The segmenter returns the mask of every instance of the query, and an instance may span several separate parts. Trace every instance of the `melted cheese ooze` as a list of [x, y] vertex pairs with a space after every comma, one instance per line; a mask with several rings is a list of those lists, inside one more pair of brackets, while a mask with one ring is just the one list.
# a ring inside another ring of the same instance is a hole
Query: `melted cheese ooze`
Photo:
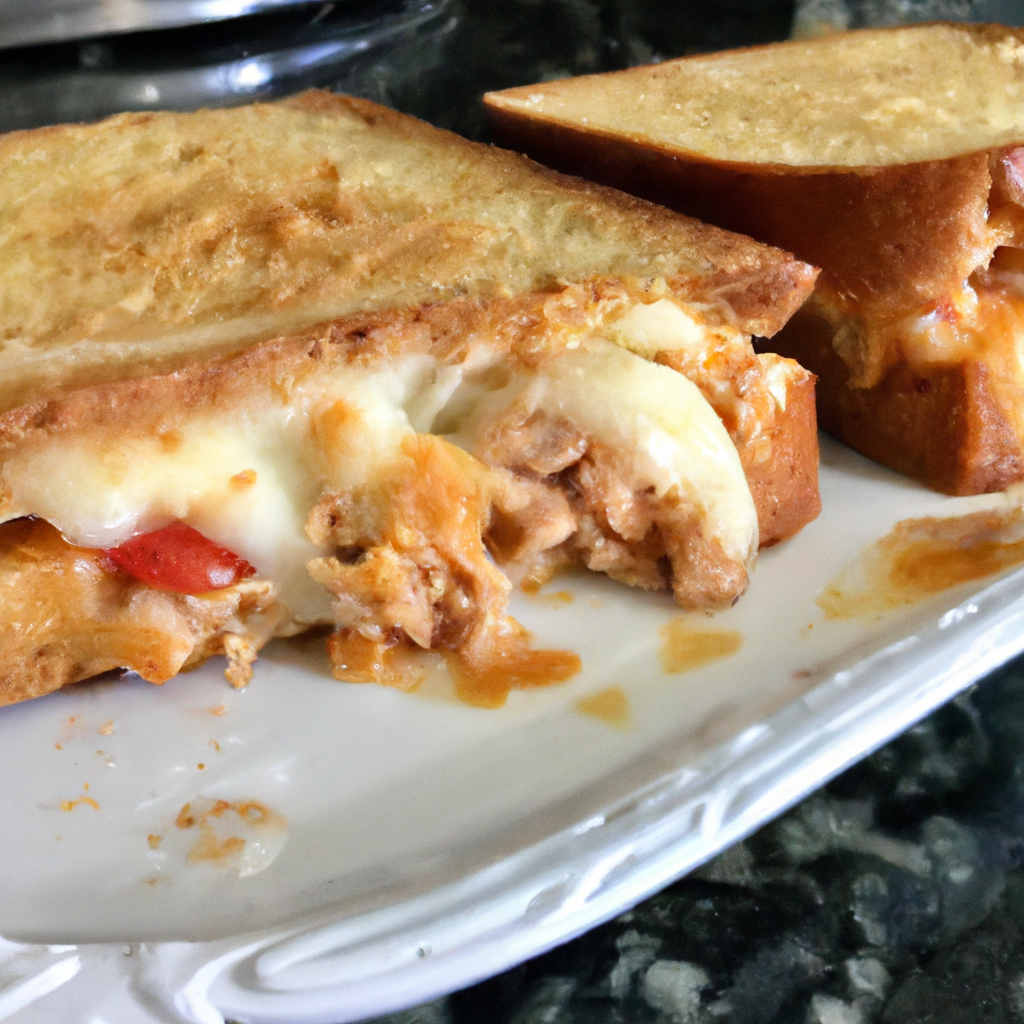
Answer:
[[706, 515], [705, 534], [718, 540], [728, 556], [749, 565], [759, 546], [756, 510], [737, 451], [722, 422], [694, 383], [675, 370], [649, 361], [606, 339], [593, 338], [546, 363], [541, 374], [518, 374], [501, 389], [481, 397], [453, 440], [471, 449], [471, 435], [517, 401], [529, 412], [537, 410], [570, 420], [592, 438], [621, 454], [628, 453], [629, 485], [636, 491], [652, 488], [659, 498], [673, 491]]
[[644, 358], [653, 359], [659, 352], [682, 350], [707, 351], [709, 333], [731, 344], [746, 344], [747, 336], [733, 328], [722, 325], [713, 327], [699, 322], [690, 312], [671, 300], [660, 299], [650, 303], [634, 305], [605, 329], [610, 340]]
[[273, 580], [284, 603], [300, 622], [331, 621], [328, 596], [306, 572], [306, 562], [324, 554], [304, 533], [309, 512], [324, 493], [369, 485], [394, 463], [403, 439], [416, 431], [455, 430], [450, 439], [472, 450], [472, 427], [525, 398], [537, 408], [570, 419], [595, 440], [628, 455], [631, 486], [665, 495], [673, 490], [707, 515], [706, 532], [720, 541], [727, 555], [749, 564], [757, 549], [757, 515], [736, 450], [720, 420], [692, 382], [672, 369], [657, 365], [610, 341], [594, 338], [547, 361], [540, 370], [516, 369], [496, 391], [482, 386], [488, 365], [444, 366], [426, 354], [369, 367], [345, 365], [294, 388], [285, 405], [270, 392], [246, 408], [195, 415], [162, 436], [99, 436], [101, 432], [53, 437], [21, 447], [1, 469], [12, 498], [10, 517], [35, 514], [53, 524], [71, 543], [96, 548], [114, 547], [137, 534], [180, 519], [253, 564], [261, 578]]
[[672, 369], [645, 360], [607, 342], [596, 339], [577, 351], [561, 357], [548, 376], [544, 408], [567, 416], [611, 448], [632, 453], [633, 478], [629, 482], [636, 491], [652, 486], [660, 498], [672, 491], [707, 515], [707, 534], [721, 542], [725, 554], [747, 564], [757, 551], [758, 531], [756, 511], [735, 446], [714, 410], [691, 381]]

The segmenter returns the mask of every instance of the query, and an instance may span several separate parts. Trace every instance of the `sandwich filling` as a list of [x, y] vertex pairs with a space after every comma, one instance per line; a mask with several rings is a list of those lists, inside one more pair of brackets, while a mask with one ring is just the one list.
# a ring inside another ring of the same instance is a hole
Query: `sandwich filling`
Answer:
[[[725, 608], [744, 592], [758, 547], [758, 517], [734, 435], [757, 447], [751, 423], [785, 396], [785, 372], [763, 373], [745, 335], [709, 321], [706, 312], [661, 296], [642, 302], [562, 294], [513, 300], [500, 313], [473, 301], [336, 322], [306, 334], [256, 347], [241, 356], [170, 375], [88, 389], [60, 402], [26, 407], [0, 419], [0, 516], [5, 521], [0, 576], [21, 659], [54, 645], [55, 625], [76, 613], [91, 620], [88, 643], [77, 641], [47, 667], [46, 689], [114, 667], [129, 667], [157, 683], [215, 653], [227, 653], [232, 682], [247, 682], [253, 657], [265, 640], [325, 623], [333, 628], [327, 649], [340, 679], [409, 684], [413, 651], [435, 651], [446, 656], [462, 697], [477, 704], [501, 704], [510, 688], [566, 679], [580, 664], [571, 652], [533, 650], [526, 633], [506, 612], [511, 577], [536, 584], [565, 562], [579, 562], [635, 585], [670, 589], [684, 608]], [[75, 579], [71, 601], [57, 593]]]

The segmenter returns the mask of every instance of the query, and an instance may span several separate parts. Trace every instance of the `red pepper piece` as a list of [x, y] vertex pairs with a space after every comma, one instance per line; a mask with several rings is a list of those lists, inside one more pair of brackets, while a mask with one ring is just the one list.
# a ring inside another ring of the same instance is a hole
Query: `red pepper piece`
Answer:
[[158, 589], [193, 595], [232, 586], [255, 574], [257, 570], [244, 559], [216, 544], [188, 525], [177, 522], [158, 530], [136, 536], [118, 547], [107, 550], [106, 554], [116, 566], [138, 579]]

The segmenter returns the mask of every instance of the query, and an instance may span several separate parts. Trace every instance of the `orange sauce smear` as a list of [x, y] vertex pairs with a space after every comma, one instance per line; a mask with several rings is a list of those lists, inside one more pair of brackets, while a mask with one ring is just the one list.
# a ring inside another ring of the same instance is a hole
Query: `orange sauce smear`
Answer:
[[957, 517], [912, 519], [899, 522], [891, 532], [869, 547], [817, 596], [816, 602], [828, 619], [845, 619], [880, 613], [920, 601], [963, 583], [979, 580], [1024, 563], [1024, 509], [1016, 507], [979, 512]]
[[679, 616], [666, 623], [659, 631], [663, 641], [658, 654], [664, 671], [671, 674], [690, 671], [734, 654], [742, 647], [742, 635], [736, 631], [720, 629], [700, 629], [693, 626], [692, 620], [685, 616]]
[[614, 727], [624, 729], [630, 725], [631, 715], [628, 697], [620, 687], [612, 686], [589, 695], [577, 701], [574, 706], [576, 710], [585, 715], [596, 718]]
[[[478, 707], [502, 707], [511, 691], [563, 682], [581, 670], [580, 656], [568, 651], [531, 649], [529, 633], [506, 614], [508, 581], [489, 559], [482, 538], [490, 513], [494, 482], [489, 470], [466, 453], [439, 437], [421, 434], [402, 442], [402, 456], [409, 461], [410, 473], [398, 475], [388, 499], [389, 517], [380, 534], [392, 550], [418, 564], [426, 554], [434, 565], [442, 594], [432, 606], [434, 632], [415, 621], [419, 642], [445, 657], [459, 700]], [[343, 681], [380, 683], [408, 691], [419, 687], [426, 673], [415, 664], [423, 656], [411, 639], [369, 639], [350, 628], [342, 628], [328, 638], [328, 650], [335, 676]], [[320, 428], [344, 435], [344, 409], [338, 409], [334, 418], [324, 418]], [[381, 575], [368, 577], [367, 586], [389, 593], [390, 578], [381, 569]], [[465, 608], [472, 603], [476, 612], [467, 615]]]
[[455, 685], [458, 698], [467, 704], [485, 708], [503, 707], [511, 690], [546, 686], [565, 681], [578, 673], [581, 667], [580, 657], [571, 651], [535, 649], [511, 645], [495, 656], [491, 662], [481, 667], [472, 666], [455, 652], [446, 652], [446, 659]]
[[455, 650], [427, 651], [408, 643], [395, 643], [390, 646], [371, 641], [350, 630], [343, 630], [329, 636], [328, 645], [335, 677], [347, 682], [372, 683], [393, 687], [405, 692], [415, 692], [424, 680], [432, 658], [443, 656], [458, 699], [473, 706], [491, 708], [503, 707], [511, 690], [540, 687], [560, 683], [577, 674], [582, 666], [579, 656], [571, 651], [536, 649], [529, 648], [529, 635], [525, 630], [513, 631], [504, 644], [499, 642], [484, 665], [474, 665]]

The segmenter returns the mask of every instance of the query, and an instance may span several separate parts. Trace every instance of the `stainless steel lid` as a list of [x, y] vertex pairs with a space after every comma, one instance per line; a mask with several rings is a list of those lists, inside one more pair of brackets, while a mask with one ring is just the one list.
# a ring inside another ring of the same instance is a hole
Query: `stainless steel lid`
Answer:
[[68, 41], [86, 37], [158, 28], [177, 27], [236, 17], [299, 4], [309, 0], [0, 0], [0, 47], [18, 46], [38, 43]]

